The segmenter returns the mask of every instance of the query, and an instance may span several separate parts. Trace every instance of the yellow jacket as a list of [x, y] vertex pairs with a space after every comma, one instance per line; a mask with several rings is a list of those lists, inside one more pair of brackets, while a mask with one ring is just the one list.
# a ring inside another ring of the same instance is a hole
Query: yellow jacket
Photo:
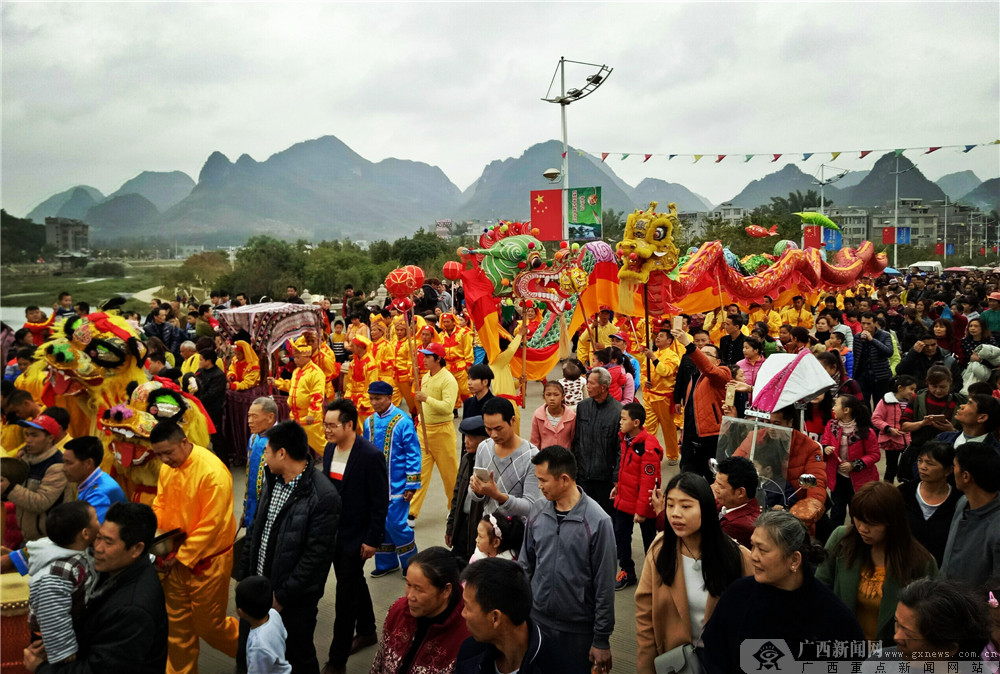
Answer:
[[354, 402], [360, 414], [370, 414], [372, 410], [368, 390], [369, 385], [378, 378], [378, 365], [370, 353], [366, 353], [359, 359], [356, 355], [351, 362], [345, 380], [345, 389], [344, 396]]
[[[660, 361], [653, 367], [647, 369], [647, 356], [642, 352], [636, 357], [639, 361], [643, 387], [643, 395], [657, 400], [672, 396], [675, 384], [677, 371], [680, 363], [680, 358], [678, 354], [673, 348], [668, 347], [655, 352], [655, 360]], [[652, 382], [648, 379], [647, 374], [650, 370], [652, 374]]]
[[[578, 359], [585, 365], [589, 366], [593, 354], [592, 335], [593, 330], [592, 324], [588, 324], [578, 340], [577, 353]], [[606, 325], [597, 324], [597, 338], [599, 343], [606, 347], [610, 346], [610, 336], [618, 331], [618, 327], [611, 322]]]
[[422, 403], [425, 424], [451, 423], [453, 419], [453, 412], [459, 393], [458, 384], [453, 374], [445, 368], [441, 368], [436, 374], [432, 375], [428, 372], [423, 377], [421, 384], [421, 391], [427, 395], [427, 400]]
[[33, 367], [18, 376], [14, 383], [15, 388], [21, 389], [29, 393], [36, 403], [41, 401], [48, 375], [46, 368], [35, 368]]
[[474, 362], [472, 333], [465, 328], [457, 327], [451, 334], [441, 331], [442, 343], [445, 348], [445, 357], [449, 370], [454, 373], [463, 372]]
[[751, 311], [749, 315], [749, 319], [751, 326], [757, 322], [765, 322], [768, 327], [769, 334], [776, 337], [782, 323], [782, 319], [779, 313], [775, 311], [765, 312], [762, 308]]
[[392, 360], [393, 368], [393, 375], [396, 381], [400, 383], [413, 381], [413, 366], [412, 355], [410, 349], [410, 339], [406, 338], [402, 338], [397, 340], [394, 348]]
[[382, 338], [372, 343], [371, 353], [378, 367], [377, 379], [392, 384], [395, 378], [395, 357], [393, 345], [386, 338]]
[[291, 418], [300, 423], [306, 416], [312, 416], [315, 423], [321, 423], [323, 416], [322, 408], [324, 399], [325, 381], [322, 370], [313, 362], [309, 362], [303, 367], [294, 369], [291, 379], [275, 379], [274, 384], [278, 389], [289, 393], [288, 401]]
[[244, 361], [242, 362], [234, 358], [228, 370], [227, 377], [234, 386], [230, 386], [236, 390], [246, 390], [257, 386], [260, 381], [260, 369], [257, 355], [246, 341], [240, 340], [233, 345], [244, 355]]
[[793, 306], [787, 308], [781, 312], [781, 319], [783, 324], [787, 324], [793, 327], [803, 327], [809, 329], [813, 328], [814, 324], [814, 317], [808, 308], [804, 306], [801, 310], [796, 310]]
[[236, 530], [232, 477], [225, 465], [211, 451], [195, 444], [190, 455], [179, 469], [161, 465], [157, 485], [157, 493], [152, 506], [157, 518], [159, 529], [167, 531], [178, 527], [187, 535], [177, 553], [177, 561], [190, 569], [199, 562], [232, 546]]

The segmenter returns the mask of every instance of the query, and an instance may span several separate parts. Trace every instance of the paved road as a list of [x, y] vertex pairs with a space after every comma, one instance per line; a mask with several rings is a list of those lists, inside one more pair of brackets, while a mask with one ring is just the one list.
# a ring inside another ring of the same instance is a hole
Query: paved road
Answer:
[[[635, 642], [634, 593], [631, 589], [616, 593], [616, 627], [612, 638], [613, 672], [635, 672]], [[430, 490], [415, 531], [419, 549], [444, 544], [444, 533], [447, 516], [446, 499], [439, 475], [435, 470]], [[336, 580], [331, 569], [324, 596], [320, 602], [315, 642], [321, 665], [325, 662], [332, 635]], [[381, 635], [382, 623], [390, 605], [404, 593], [404, 581], [399, 573], [376, 579], [367, 578]], [[211, 674], [235, 671], [234, 662], [202, 641], [199, 663], [201, 672]], [[534, 382], [529, 384], [526, 409], [522, 413], [522, 429], [527, 433], [531, 414], [542, 402], [542, 385]], [[368, 673], [377, 648], [373, 646], [351, 657], [347, 669], [350, 674]], [[245, 468], [236, 468], [234, 474], [237, 516], [242, 507], [242, 499], [245, 492]], [[637, 528], [633, 540], [633, 558], [640, 570], [643, 558], [641, 539]], [[663, 464], [664, 482], [676, 473], [677, 469]], [[235, 616], [235, 603], [232, 595], [236, 582], [231, 584], [229, 614]], [[366, 568], [366, 572], [374, 568], [374, 560], [370, 560]]]

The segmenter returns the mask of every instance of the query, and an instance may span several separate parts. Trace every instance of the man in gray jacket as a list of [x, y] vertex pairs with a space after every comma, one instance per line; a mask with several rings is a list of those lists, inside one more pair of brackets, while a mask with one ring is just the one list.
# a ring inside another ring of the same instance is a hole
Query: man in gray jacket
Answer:
[[533, 503], [526, 521], [524, 541], [518, 561], [530, 581], [533, 600], [531, 617], [546, 637], [556, 641], [563, 652], [581, 664], [593, 664], [596, 672], [608, 672], [613, 667], [609, 640], [614, 628], [614, 606], [616, 563], [616, 547], [611, 517], [576, 484], [577, 465], [573, 455], [567, 448], [551, 446], [543, 449], [532, 458], [540, 490], [545, 499]]
[[989, 580], [1000, 575], [1000, 487], [1000, 453], [988, 442], [967, 441], [962, 433], [955, 439], [965, 441], [956, 448], [954, 463], [955, 486], [965, 494], [957, 503], [945, 549], [940, 575], [948, 579], [964, 581], [974, 587], [980, 587]]
[[611, 376], [605, 368], [594, 367], [587, 377], [588, 397], [577, 405], [575, 434], [572, 448], [578, 468], [578, 482], [582, 489], [611, 516], [613, 506], [610, 495], [613, 485], [617, 482], [620, 453], [620, 440], [619, 436], [622, 404], [610, 395]]

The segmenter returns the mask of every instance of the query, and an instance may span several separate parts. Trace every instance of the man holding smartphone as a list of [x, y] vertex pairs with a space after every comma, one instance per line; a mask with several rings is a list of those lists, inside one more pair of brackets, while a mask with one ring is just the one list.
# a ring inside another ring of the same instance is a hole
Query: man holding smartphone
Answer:
[[515, 410], [512, 403], [505, 398], [495, 397], [487, 401], [482, 410], [484, 426], [490, 437], [481, 443], [476, 453], [475, 465], [469, 486], [470, 496], [477, 501], [484, 501], [484, 515], [498, 512], [503, 515], [526, 517], [532, 504], [541, 495], [531, 459], [540, 451], [533, 444], [517, 435], [512, 425]]

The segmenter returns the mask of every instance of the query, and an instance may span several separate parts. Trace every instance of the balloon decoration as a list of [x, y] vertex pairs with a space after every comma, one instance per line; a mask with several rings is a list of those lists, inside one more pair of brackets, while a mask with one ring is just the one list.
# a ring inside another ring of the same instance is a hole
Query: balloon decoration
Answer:
[[779, 257], [787, 250], [795, 250], [799, 248], [798, 244], [796, 242], [789, 240], [781, 240], [776, 243], [774, 247], [773, 254], [775, 257]]
[[813, 225], [818, 225], [830, 230], [841, 231], [838, 225], [833, 221], [824, 215], [816, 212], [798, 212], [793, 214], [798, 216], [806, 223]]
[[456, 281], [461, 278], [462, 266], [459, 262], [451, 260], [446, 262], [443, 266], [443, 275], [447, 280]]
[[778, 236], [777, 227], [776, 223], [769, 229], [765, 229], [764, 227], [757, 225], [751, 225], [746, 227], [745, 230], [748, 235], [753, 238], [762, 238], [770, 236]]

